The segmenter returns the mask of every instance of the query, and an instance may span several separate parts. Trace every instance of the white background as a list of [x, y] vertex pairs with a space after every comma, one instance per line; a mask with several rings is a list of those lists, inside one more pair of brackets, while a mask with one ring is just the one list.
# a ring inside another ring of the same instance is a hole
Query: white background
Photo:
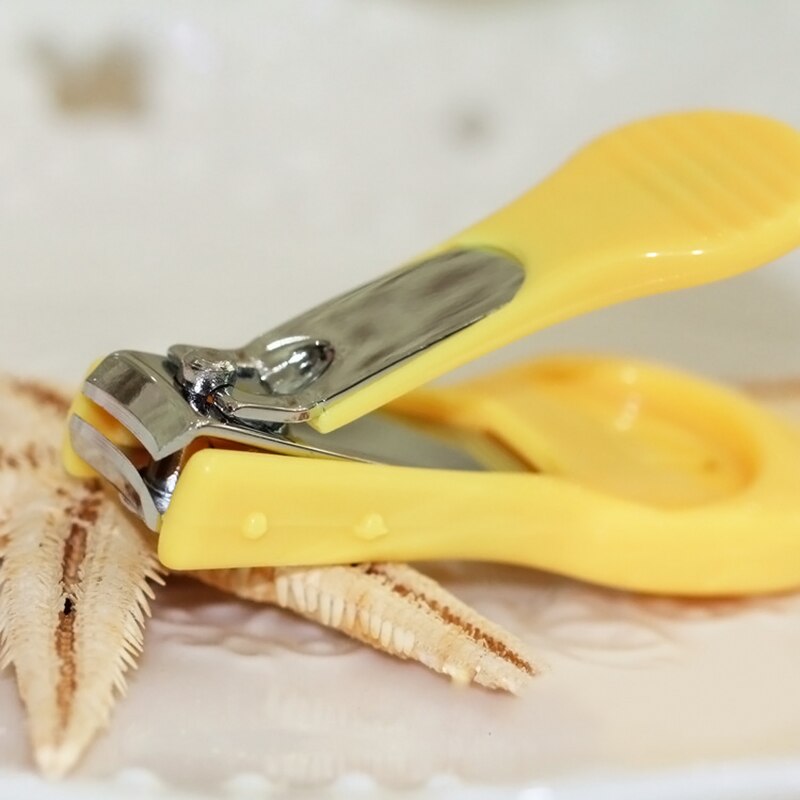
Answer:
[[[318, 0], [236, 4], [232, 9], [212, 2], [73, 2], [67, 15], [57, 4], [7, 3], [0, 10], [0, 233], [0, 362], [5, 367], [75, 381], [90, 360], [116, 346], [159, 351], [174, 341], [235, 345], [333, 293], [374, 277], [504, 203], [539, 179], [590, 137], [632, 118], [669, 110], [710, 107], [764, 112], [800, 126], [800, 5], [787, 0], [660, 3], [560, 0], [478, 2]], [[637, 352], [727, 376], [798, 370], [797, 255], [783, 265], [719, 286], [606, 311], [547, 332], [494, 357], [503, 360], [561, 347]], [[68, 71], [96, 59], [120, 41], [139, 51], [145, 108], [138, 116], [94, 111], [64, 114], [53, 101], [52, 77], [35, 54], [42, 43], [57, 51]]]

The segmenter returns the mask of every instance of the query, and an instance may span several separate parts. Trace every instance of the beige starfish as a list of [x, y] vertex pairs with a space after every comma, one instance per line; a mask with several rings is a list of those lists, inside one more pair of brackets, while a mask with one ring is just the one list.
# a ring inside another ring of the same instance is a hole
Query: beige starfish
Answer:
[[[78, 481], [65, 476], [59, 462], [59, 447], [68, 400], [60, 393], [41, 384], [7, 379], [0, 386], [0, 613], [3, 661], [15, 667], [20, 694], [27, 710], [31, 742], [37, 763], [47, 775], [61, 776], [75, 764], [97, 732], [107, 724], [116, 694], [125, 689], [124, 673], [141, 650], [143, 629], [152, 582], [161, 582], [163, 572], [154, 553], [154, 537], [129, 516], [97, 481]], [[414, 659], [458, 681], [517, 692], [537, 671], [522, 643], [466, 606], [430, 579], [410, 567], [397, 564], [364, 564], [342, 567], [205, 571], [194, 576], [202, 581], [246, 599], [277, 604], [400, 658]]]
[[276, 604], [398, 657], [414, 659], [460, 683], [474, 682], [493, 689], [501, 689], [517, 693], [538, 670], [522, 644], [501, 628], [488, 621], [433, 581], [405, 564], [370, 564], [320, 568], [272, 568], [206, 571], [193, 573], [200, 580], [245, 599]]
[[53, 777], [65, 773], [77, 760], [97, 730], [107, 724], [116, 691], [124, 689], [124, 672], [141, 649], [143, 621], [151, 591], [147, 581], [160, 581], [159, 568], [150, 539], [103, 491], [99, 481], [71, 481], [61, 471], [58, 449], [67, 404], [61, 394], [37, 384], [11, 380], [0, 401], [0, 509], [3, 561], [0, 571], [0, 624], [3, 662], [14, 664], [20, 693], [26, 707], [35, 758], [42, 771]]

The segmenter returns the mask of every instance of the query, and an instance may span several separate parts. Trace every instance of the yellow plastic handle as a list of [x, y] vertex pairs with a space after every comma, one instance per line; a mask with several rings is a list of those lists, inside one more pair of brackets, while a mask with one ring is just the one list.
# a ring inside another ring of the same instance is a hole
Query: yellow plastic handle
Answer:
[[649, 592], [701, 595], [771, 592], [800, 586], [800, 433], [738, 394], [671, 371], [621, 359], [563, 358], [520, 367], [456, 388], [416, 392], [398, 404], [402, 412], [446, 427], [478, 431], [502, 443], [540, 472], [469, 473], [302, 459], [243, 452], [203, 450], [189, 459], [164, 519], [159, 542], [159, 558], [173, 569], [455, 558], [502, 561], [537, 567], [611, 586]]
[[552, 176], [505, 208], [443, 244], [439, 251], [454, 247], [487, 247], [502, 250], [520, 260], [526, 272], [525, 283], [510, 303], [483, 320], [454, 335], [357, 392], [333, 401], [312, 424], [323, 432], [333, 430], [456, 367], [527, 334], [567, 318], [620, 301], [717, 280], [761, 265], [800, 245], [800, 133], [785, 124], [762, 117], [734, 113], [703, 111], [663, 116], [634, 123], [602, 136], [579, 152]]

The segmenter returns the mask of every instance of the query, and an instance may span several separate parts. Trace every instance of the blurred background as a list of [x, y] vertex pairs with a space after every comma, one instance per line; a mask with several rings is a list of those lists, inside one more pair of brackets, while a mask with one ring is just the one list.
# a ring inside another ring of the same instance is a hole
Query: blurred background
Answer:
[[[800, 5], [789, 0], [707, 0], [676, 4], [613, 0], [307, 0], [215, 2], [76, 0], [69, 5], [5, 1], [0, 12], [0, 250], [3, 285], [0, 294], [0, 367], [75, 382], [93, 357], [117, 347], [162, 351], [175, 341], [234, 346], [310, 305], [391, 268], [524, 191], [589, 138], [632, 118], [668, 110], [713, 107], [768, 113], [799, 126]], [[554, 349], [597, 349], [636, 353], [731, 377], [800, 372], [798, 299], [800, 255], [763, 271], [722, 285], [631, 304], [567, 323], [489, 357], [496, 363]]]

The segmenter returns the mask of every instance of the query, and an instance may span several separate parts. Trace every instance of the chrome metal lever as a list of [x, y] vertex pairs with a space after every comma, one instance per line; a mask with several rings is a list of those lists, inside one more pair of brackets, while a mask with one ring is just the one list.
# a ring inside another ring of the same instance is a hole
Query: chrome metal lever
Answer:
[[181, 345], [170, 348], [169, 355], [178, 368], [177, 376], [192, 394], [214, 392], [213, 403], [224, 416], [246, 423], [295, 423], [310, 420], [330, 401], [355, 390], [505, 305], [515, 296], [525, 277], [519, 262], [494, 250], [462, 249], [448, 251], [392, 273], [324, 303], [258, 337], [239, 350], [218, 351]]

